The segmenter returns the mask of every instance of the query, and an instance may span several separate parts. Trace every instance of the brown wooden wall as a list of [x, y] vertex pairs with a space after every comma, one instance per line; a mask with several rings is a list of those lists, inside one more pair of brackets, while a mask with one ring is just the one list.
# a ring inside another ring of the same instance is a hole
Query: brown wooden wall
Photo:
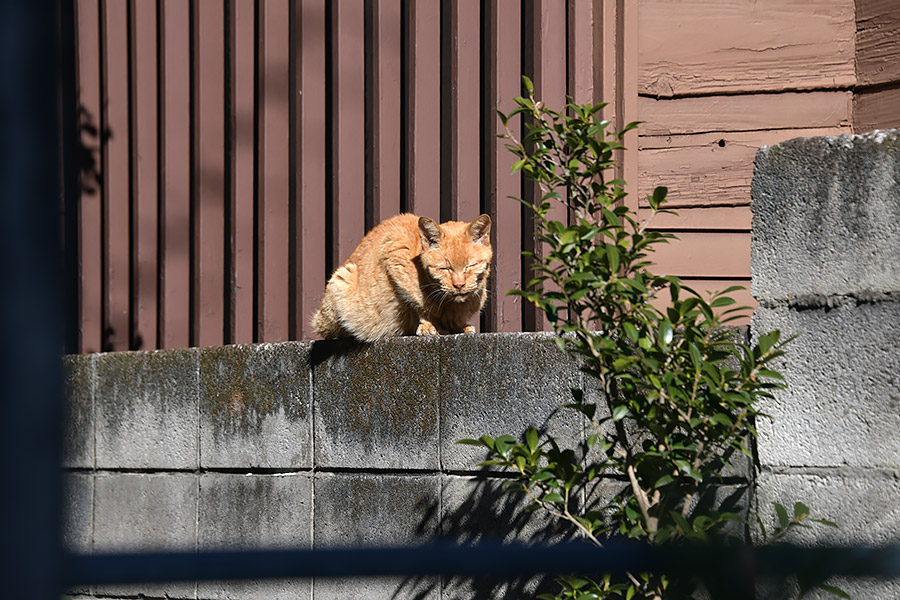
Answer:
[[[510, 109], [523, 73], [535, 79], [538, 96], [551, 106], [561, 106], [567, 93], [579, 101], [610, 101], [606, 116], [618, 126], [639, 118], [646, 123], [628, 139], [619, 174], [629, 181], [632, 206], [656, 185], [666, 185], [680, 216], [656, 219], [654, 226], [676, 232], [681, 239], [656, 255], [657, 271], [679, 275], [703, 290], [749, 283], [750, 181], [756, 148], [794, 137], [849, 132], [853, 123], [856, 51], [874, 18], [896, 25], [887, 0], [858, 0], [872, 15], [860, 15], [852, 0], [306, 0], [76, 0], [76, 58], [82, 147], [82, 193], [78, 203], [78, 339], [73, 352], [301, 339], [310, 336], [308, 323], [329, 275], [374, 223], [403, 210], [441, 219], [470, 219], [485, 211], [493, 215], [496, 264], [490, 304], [480, 324], [483, 331], [534, 330], [545, 326], [532, 310], [504, 292], [529, 279], [518, 251], [531, 245], [530, 219], [509, 196], [529, 193], [518, 176], [510, 176], [511, 156], [494, 136], [500, 129], [492, 108]], [[885, 91], [883, 77], [896, 81], [897, 48], [872, 41], [871, 97]]]
[[[700, 289], [716, 289], [732, 283], [749, 287], [750, 230], [750, 186], [756, 149], [799, 136], [832, 135], [851, 132], [851, 100], [854, 83], [854, 8], [852, 0], [679, 0], [641, 0], [639, 16], [639, 117], [647, 123], [641, 128], [638, 185], [642, 195], [657, 185], [667, 185], [680, 216], [657, 219], [657, 224], [679, 236], [658, 259], [659, 271], [682, 276]], [[755, 305], [749, 291], [735, 295], [746, 304]]]
[[[310, 335], [308, 319], [320, 300], [326, 278], [376, 222], [404, 210], [441, 219], [472, 219], [482, 212], [492, 213], [497, 261], [491, 303], [481, 323], [484, 330], [507, 331], [541, 327], [533, 311], [505, 293], [526, 278], [519, 252], [530, 240], [530, 224], [518, 203], [506, 197], [523, 195], [522, 181], [509, 173], [513, 161], [494, 135], [500, 131], [493, 107], [511, 110], [523, 73], [531, 75], [544, 102], [561, 107], [567, 92], [583, 103], [623, 93], [626, 69], [615, 37], [636, 29], [636, 7], [627, 2], [468, 0], [227, 0], [78, 0], [76, 4], [78, 73], [84, 189], [79, 202], [78, 352], [300, 339]], [[636, 119], [635, 93], [620, 114], [607, 112], [619, 124]], [[637, 82], [634, 60], [629, 78]]]

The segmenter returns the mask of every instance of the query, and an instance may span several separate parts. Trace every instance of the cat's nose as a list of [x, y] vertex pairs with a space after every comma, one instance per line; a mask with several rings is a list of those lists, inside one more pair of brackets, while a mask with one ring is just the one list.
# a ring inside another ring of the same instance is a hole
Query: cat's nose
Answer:
[[463, 280], [453, 280], [453, 285], [457, 290], [461, 290], [463, 289], [465, 285], [465, 281]]

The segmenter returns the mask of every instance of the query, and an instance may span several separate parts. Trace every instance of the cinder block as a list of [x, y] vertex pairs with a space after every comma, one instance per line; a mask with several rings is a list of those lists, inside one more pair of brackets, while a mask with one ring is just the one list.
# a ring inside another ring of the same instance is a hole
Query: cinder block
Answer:
[[789, 300], [804, 296], [853, 295], [900, 290], [900, 210], [900, 129], [850, 136], [801, 138], [762, 148], [757, 153], [751, 190], [753, 218], [751, 264], [752, 294], [761, 301]]
[[437, 409], [439, 393], [440, 349], [445, 343], [445, 338], [401, 337], [364, 345], [350, 342], [315, 342], [313, 346], [316, 455], [315, 459], [317, 467], [360, 468], [401, 468], [438, 469], [438, 428]]
[[[315, 480], [314, 515], [314, 538], [316, 547], [408, 545], [432, 540], [438, 531], [440, 483], [438, 475], [385, 475], [350, 473], [318, 474]], [[314, 583], [314, 596], [317, 600], [385, 598], [400, 600], [415, 598], [420, 600], [439, 598], [438, 579], [383, 577], [377, 578], [318, 579]]]
[[[199, 550], [271, 549], [278, 548], [307, 549], [311, 547], [312, 517], [311, 476], [304, 474], [253, 475], [222, 474], [207, 474], [200, 477], [199, 529]], [[239, 598], [243, 600], [263, 599], [267, 600], [309, 598], [311, 593], [310, 579], [294, 580], [215, 582], [198, 582], [198, 597], [213, 599]]]
[[576, 411], [559, 407], [572, 401], [571, 389], [583, 386], [583, 378], [574, 361], [556, 346], [552, 334], [509, 333], [468, 336], [464, 335], [443, 339], [440, 347], [441, 357], [440, 393], [441, 463], [444, 469], [473, 471], [486, 454], [479, 447], [455, 444], [459, 439], [476, 438], [486, 434], [495, 437], [504, 434], [519, 436], [530, 426], [552, 433], [564, 444], [576, 444], [581, 439], [584, 425], [582, 415]]
[[62, 466], [68, 468], [94, 468], [94, 425], [93, 408], [96, 355], [90, 355], [70, 355], [63, 358], [63, 366], [65, 385], [64, 448]]
[[97, 468], [198, 468], [198, 432], [199, 352], [195, 349], [142, 352], [125, 352], [104, 354], [97, 357], [97, 380], [95, 402]]
[[765, 402], [761, 408], [775, 420], [758, 419], [759, 440], [758, 448], [761, 465], [804, 466], [900, 467], [900, 358], [900, 344], [893, 324], [900, 323], [900, 301], [840, 305], [832, 309], [795, 310], [783, 306], [775, 309], [758, 308], [753, 318], [753, 332], [763, 332], [779, 329], [784, 339], [794, 335], [799, 336], [785, 347], [786, 355], [775, 365], [785, 376], [789, 389], [777, 393], [774, 400]]
[[[900, 540], [900, 505], [896, 502], [900, 494], [900, 481], [894, 472], [871, 469], [834, 469], [817, 473], [804, 473], [798, 470], [779, 472], [763, 470], [758, 479], [757, 499], [760, 514], [770, 531], [777, 521], [772, 503], [779, 502], [791, 512], [795, 502], [800, 501], [809, 506], [812, 518], [827, 519], [839, 525], [840, 529], [814, 524], [808, 529], [795, 529], [786, 540], [801, 545], [821, 544], [882, 546]], [[838, 578], [827, 583], [839, 586], [856, 599], [900, 598], [900, 580], [870, 580]], [[815, 592], [806, 597], [822, 600], [835, 597], [823, 592]], [[753, 533], [760, 539], [758, 530]]]
[[[524, 512], [530, 501], [518, 488], [502, 485], [509, 480], [464, 476], [446, 476], [442, 478], [441, 535], [459, 543], [470, 544], [488, 540], [522, 543], [553, 543], [573, 538], [574, 529], [543, 511]], [[559, 589], [553, 578], [540, 575], [513, 579], [445, 577], [442, 581], [442, 598], [532, 598], [542, 593], [553, 593]], [[619, 482], [602, 482], [602, 494], [611, 496], [623, 485]]]
[[[92, 474], [76, 473], [64, 473], [63, 478], [63, 491], [62, 544], [64, 549], [69, 552], [84, 554], [91, 554], [91, 540], [93, 521], [93, 478]], [[67, 594], [86, 594], [90, 593], [89, 584], [67, 590]]]
[[78, 473], [66, 473], [63, 477], [63, 545], [68, 551], [83, 553], [91, 553], [91, 538], [93, 511], [93, 475]]
[[[93, 548], [95, 552], [132, 551], [175, 551], [196, 550], [197, 539], [198, 477], [192, 474], [121, 474], [99, 474], [95, 476], [94, 528]], [[98, 594], [135, 595], [139, 593], [149, 597], [195, 598], [196, 585], [192, 583], [173, 583], [169, 584], [104, 586], [98, 587]]]
[[200, 454], [202, 467], [210, 468], [234, 468], [251, 467], [274, 468], [312, 468], [312, 415], [310, 395], [309, 343], [288, 342], [260, 345], [211, 347], [200, 349]]

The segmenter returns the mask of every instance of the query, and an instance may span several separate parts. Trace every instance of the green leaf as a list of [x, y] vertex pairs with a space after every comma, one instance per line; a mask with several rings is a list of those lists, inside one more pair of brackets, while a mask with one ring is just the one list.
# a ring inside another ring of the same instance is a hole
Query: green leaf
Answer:
[[810, 513], [810, 508], [803, 503], [798, 501], [794, 506], [794, 519], [798, 521], [803, 521]]
[[733, 421], [727, 414], [723, 413], [716, 413], [712, 418], [713, 421], [724, 426], [730, 427], [733, 426]]
[[652, 194], [648, 198], [648, 202], [652, 210], [657, 210], [659, 207], [665, 200], [668, 190], [665, 186], [660, 186], [655, 188]]
[[559, 503], [564, 503], [564, 499], [559, 493], [555, 492], [551, 492], [544, 495], [542, 499], [544, 502]]
[[533, 452], [538, 445], [539, 438], [537, 430], [533, 427], [529, 427], [526, 431], [525, 436], [526, 443], [529, 450]]
[[824, 584], [820, 584], [815, 587], [822, 590], [844, 599], [848, 600], [852, 600], [852, 597], [846, 592], [842, 589], [835, 586], [828, 585]]
[[828, 526], [835, 528], [840, 528], [840, 526], [834, 522], [826, 519], [810, 519], [810, 521]]
[[778, 331], [774, 331], [768, 334], [760, 336], [758, 343], [759, 348], [762, 355], [767, 354], [777, 342], [778, 338], [780, 335]]
[[623, 329], [627, 337], [633, 342], [637, 342], [639, 335], [637, 330], [631, 322], [623, 322]]
[[664, 347], [669, 345], [673, 338], [673, 328], [672, 323], [666, 319], [660, 323], [658, 333], [658, 338], [660, 345]]
[[786, 529], [790, 523], [790, 519], [786, 510], [782, 504], [775, 502], [774, 505], [781, 529]]
[[533, 95], [534, 90], [534, 86], [531, 80], [527, 76], [523, 75], [522, 78], [523, 85], [526, 91], [529, 96]]
[[685, 535], [691, 536], [695, 533], [693, 528], [687, 520], [679, 513], [675, 511], [670, 511], [670, 515]]
[[614, 408], [612, 412], [612, 417], [613, 421], [619, 421], [623, 419], [627, 415], [628, 411], [628, 407], [624, 405], [619, 405]]
[[692, 364], [695, 370], [699, 371], [701, 367], [702, 359], [701, 353], [696, 345], [692, 341], [689, 345], [689, 352]]

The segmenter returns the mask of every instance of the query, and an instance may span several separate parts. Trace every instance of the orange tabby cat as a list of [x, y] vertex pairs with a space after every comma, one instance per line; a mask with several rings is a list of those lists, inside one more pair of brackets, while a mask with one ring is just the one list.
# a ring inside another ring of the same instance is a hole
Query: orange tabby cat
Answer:
[[491, 221], [489, 215], [481, 215], [470, 223], [450, 221], [439, 225], [429, 218], [406, 214], [400, 214], [384, 221], [369, 232], [344, 264], [335, 271], [327, 284], [321, 307], [312, 318], [313, 329], [324, 338], [352, 337], [364, 341], [373, 341], [384, 337], [404, 335], [434, 335], [448, 333], [474, 333], [475, 328], [467, 323], [484, 305], [492, 255], [490, 240]]

